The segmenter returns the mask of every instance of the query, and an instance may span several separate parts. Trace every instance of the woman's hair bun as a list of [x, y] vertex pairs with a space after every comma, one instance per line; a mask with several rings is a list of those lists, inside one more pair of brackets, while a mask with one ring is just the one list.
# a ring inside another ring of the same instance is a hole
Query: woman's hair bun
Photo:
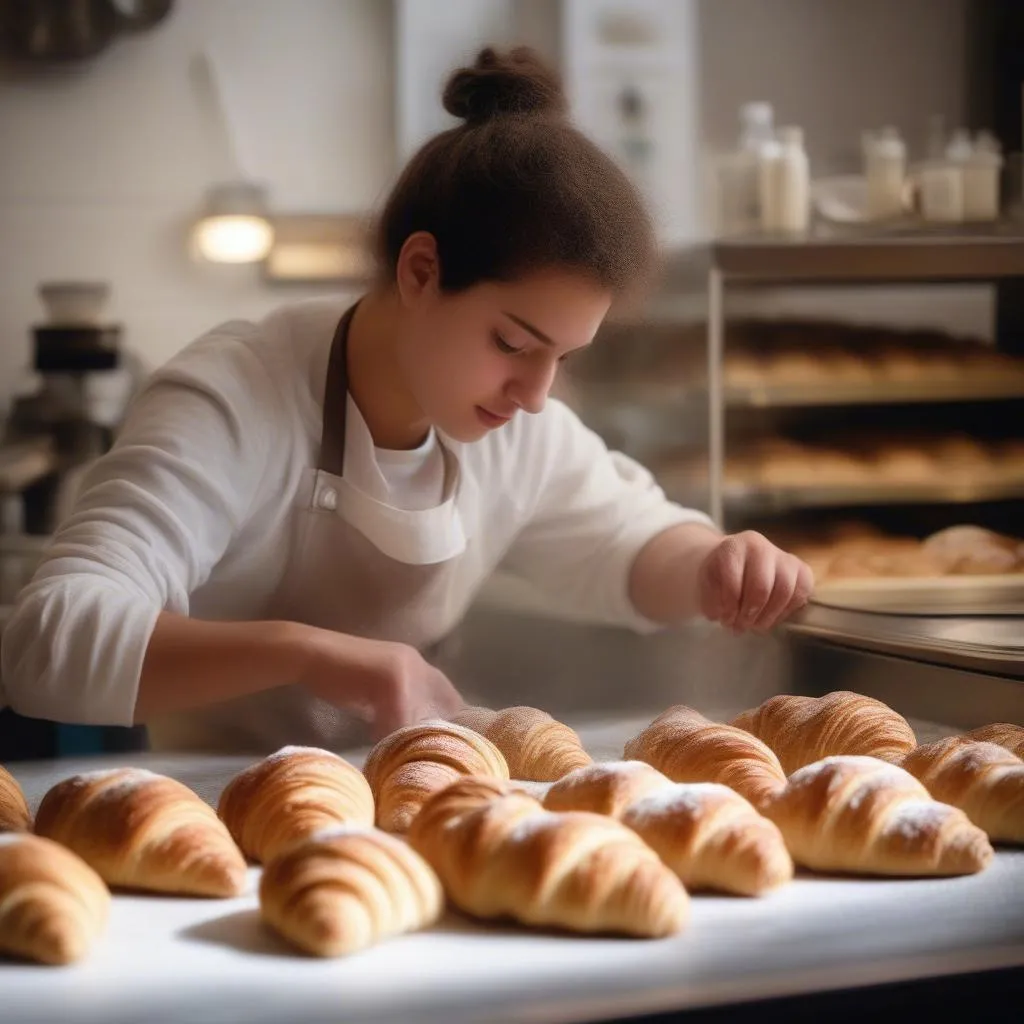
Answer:
[[558, 75], [529, 47], [519, 47], [502, 54], [489, 47], [480, 51], [472, 67], [459, 68], [449, 78], [443, 93], [443, 105], [448, 112], [470, 124], [479, 124], [501, 115], [536, 115], [559, 116], [566, 114], [567, 104]]

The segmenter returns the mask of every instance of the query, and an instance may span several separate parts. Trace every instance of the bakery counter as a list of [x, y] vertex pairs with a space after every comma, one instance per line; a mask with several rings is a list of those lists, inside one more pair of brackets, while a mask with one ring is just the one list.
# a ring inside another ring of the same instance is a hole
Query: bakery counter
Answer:
[[[623, 1020], [649, 1014], [697, 1015], [728, 1009], [730, 1020], [773, 1018], [772, 1009], [783, 1005], [785, 1020], [812, 1019], [796, 1011], [826, 1013], [830, 1020], [855, 1019], [891, 984], [911, 985], [916, 1009], [952, 1004], [951, 985], [971, 1001], [1019, 990], [1024, 954], [1024, 851], [1001, 850], [990, 866], [978, 875], [946, 880], [860, 880], [804, 875], [762, 900], [695, 895], [689, 925], [679, 936], [657, 941], [581, 937], [478, 924], [452, 913], [431, 930], [391, 941], [348, 959], [327, 962], [296, 955], [261, 926], [257, 911], [258, 869], [251, 869], [246, 894], [234, 900], [220, 901], [116, 895], [108, 933], [88, 961], [68, 969], [0, 964], [0, 1017], [4, 1022], [91, 1024], [137, 1021], [322, 1021], [406, 1022]], [[130, 763], [179, 778], [213, 804], [227, 781], [248, 758], [146, 754], [129, 758], [11, 765], [33, 808], [52, 783], [84, 768]], [[575, 723], [587, 748], [598, 759], [619, 756], [624, 740], [648, 723], [659, 707], [631, 718]], [[914, 722], [923, 740], [942, 727]], [[799, 1006], [772, 1001], [800, 996]], [[348, 754], [358, 765], [365, 751]]]

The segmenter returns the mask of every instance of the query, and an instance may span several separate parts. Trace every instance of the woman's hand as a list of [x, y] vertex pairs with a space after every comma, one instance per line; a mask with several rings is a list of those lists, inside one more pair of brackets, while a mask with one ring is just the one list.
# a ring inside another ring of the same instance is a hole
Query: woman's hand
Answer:
[[307, 657], [299, 681], [312, 694], [333, 704], [372, 720], [375, 738], [379, 739], [398, 728], [431, 718], [447, 718], [464, 705], [464, 701], [443, 672], [428, 663], [416, 649], [405, 644], [367, 639], [325, 630], [310, 630], [305, 642]]
[[796, 556], [782, 551], [759, 533], [747, 531], [725, 537], [705, 556], [698, 569], [697, 580], [700, 611], [707, 618], [737, 632], [748, 630], [763, 632], [771, 629], [805, 605], [813, 590], [814, 582], [812, 569]]

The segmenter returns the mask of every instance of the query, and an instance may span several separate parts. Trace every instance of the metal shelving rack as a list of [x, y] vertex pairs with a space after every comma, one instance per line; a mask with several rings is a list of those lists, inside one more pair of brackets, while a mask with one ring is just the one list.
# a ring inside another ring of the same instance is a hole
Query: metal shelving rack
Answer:
[[[749, 286], [868, 285], [906, 283], [1016, 282], [1015, 290], [1024, 290], [1024, 228], [1008, 223], [983, 234], [970, 229], [921, 232], [909, 235], [838, 237], [811, 237], [794, 240], [763, 238], [718, 241], [710, 246], [707, 267], [708, 316], [707, 321], [707, 371], [709, 451], [708, 496], [709, 512], [722, 526], [728, 493], [725, 481], [725, 433], [727, 409], [739, 398], [735, 389], [727, 389], [723, 375], [727, 290]], [[904, 389], [905, 399], [898, 397], [901, 389], [895, 386], [875, 395], [873, 401], [928, 401], [955, 398], [1018, 397], [1017, 389], [995, 389], [984, 394], [951, 391], [911, 396], [916, 389]], [[1024, 339], [1024, 323], [1011, 322], [1004, 309], [997, 330], [1000, 338]], [[758, 396], [745, 389], [751, 405], [769, 405], [769, 399], [799, 398], [799, 394]], [[1024, 485], [1018, 489], [995, 489], [1000, 496], [1024, 495]], [[969, 498], [953, 496], [950, 500], [973, 500], [989, 493], [983, 489], [973, 491]], [[935, 497], [936, 491], [924, 489], [918, 498]], [[868, 399], [862, 391], [858, 400]]]

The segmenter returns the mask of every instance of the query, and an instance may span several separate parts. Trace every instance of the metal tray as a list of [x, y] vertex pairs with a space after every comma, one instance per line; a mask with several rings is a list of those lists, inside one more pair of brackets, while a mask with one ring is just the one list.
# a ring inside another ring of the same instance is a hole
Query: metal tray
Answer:
[[877, 577], [830, 581], [819, 584], [813, 597], [815, 603], [834, 608], [908, 615], [995, 615], [1024, 616], [1024, 574], [1007, 575], [898, 578], [883, 578]]

